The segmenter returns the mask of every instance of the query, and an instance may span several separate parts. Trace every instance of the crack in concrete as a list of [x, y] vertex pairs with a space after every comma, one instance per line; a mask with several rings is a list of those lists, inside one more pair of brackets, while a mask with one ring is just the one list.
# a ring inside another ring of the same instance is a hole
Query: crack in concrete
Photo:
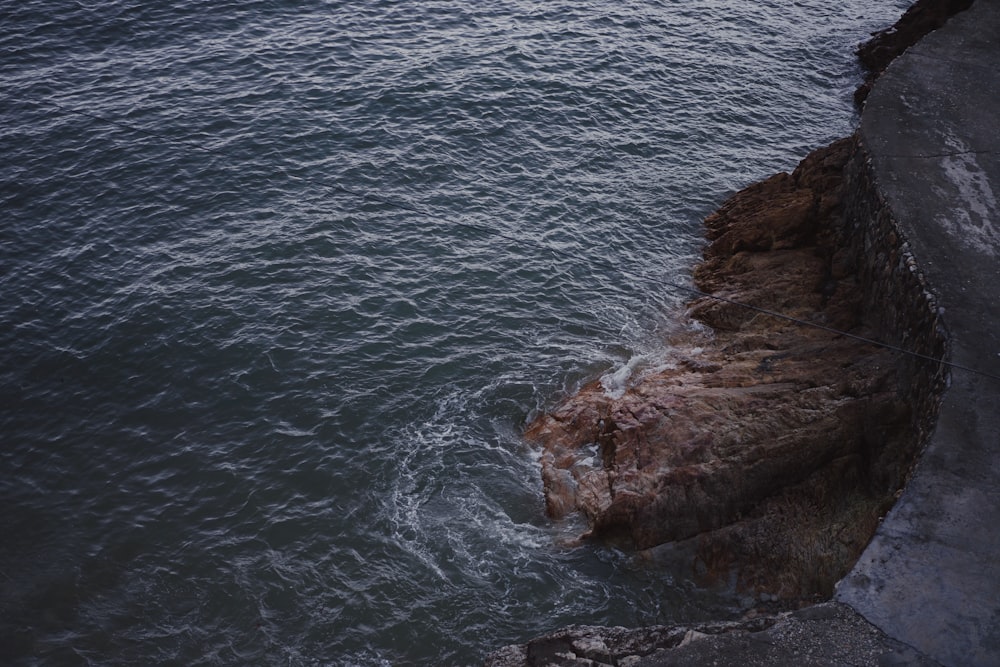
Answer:
[[884, 157], [891, 158], [901, 158], [928, 159], [952, 157], [967, 155], [986, 155], [998, 153], [998, 149], [986, 149], [984, 150], [969, 150], [928, 154], [884, 154]]

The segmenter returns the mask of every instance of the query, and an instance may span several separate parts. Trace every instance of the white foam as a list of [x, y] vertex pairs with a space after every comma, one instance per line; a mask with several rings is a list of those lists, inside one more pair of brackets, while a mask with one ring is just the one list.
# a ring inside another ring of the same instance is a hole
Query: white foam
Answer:
[[615, 370], [600, 377], [601, 384], [604, 389], [605, 395], [613, 399], [621, 398], [629, 386], [629, 382], [633, 375], [636, 369], [645, 359], [645, 355], [638, 355], [630, 358], [626, 364]]
[[612, 399], [617, 399], [622, 397], [629, 387], [633, 386], [642, 378], [650, 374], [672, 369], [677, 367], [676, 361], [669, 356], [668, 350], [661, 350], [654, 353], [645, 353], [634, 355], [622, 366], [601, 376], [600, 380], [606, 396]]

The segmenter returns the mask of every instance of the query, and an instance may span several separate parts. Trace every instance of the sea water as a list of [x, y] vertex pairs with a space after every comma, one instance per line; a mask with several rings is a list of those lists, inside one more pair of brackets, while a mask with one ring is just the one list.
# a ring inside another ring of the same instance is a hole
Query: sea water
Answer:
[[572, 623], [637, 625], [713, 617], [732, 611], [725, 591], [701, 590], [683, 574], [663, 572], [609, 545], [573, 543], [580, 524], [553, 524], [545, 514], [536, 452], [521, 436], [525, 423], [584, 382], [603, 377], [614, 393], [657, 358], [687, 296], [682, 290], [702, 247], [701, 219], [738, 187], [794, 165], [808, 151], [853, 131], [854, 45], [901, 14], [906, 1], [565, 0], [434, 1], [26, 0], [0, 4], [0, 574], [0, 662], [12, 665], [355, 665], [476, 664], [490, 649]]

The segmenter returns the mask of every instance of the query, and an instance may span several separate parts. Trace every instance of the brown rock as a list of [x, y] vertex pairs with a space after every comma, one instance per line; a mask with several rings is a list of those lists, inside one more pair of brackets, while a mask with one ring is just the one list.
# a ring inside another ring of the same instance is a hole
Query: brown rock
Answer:
[[909, 406], [897, 396], [891, 353], [852, 338], [766, 314], [769, 310], [864, 336], [866, 332], [851, 262], [841, 255], [840, 176], [853, 148], [852, 140], [841, 140], [808, 156], [792, 174], [780, 174], [737, 193], [705, 221], [710, 242], [694, 275], [698, 289], [728, 300], [705, 297], [691, 303], [687, 315], [709, 328], [695, 326], [669, 340], [666, 369], [639, 378], [618, 398], [611, 397], [597, 380], [529, 425], [526, 436], [542, 445], [541, 467], [548, 512], [557, 519], [580, 511], [590, 523], [589, 537], [618, 540], [644, 550], [669, 542], [697, 541], [695, 571], [707, 578], [738, 572], [742, 586], [789, 597], [826, 594], [858, 556], [902, 480], [902, 473], [872, 474], [872, 461], [903, 469], [906, 464], [880, 456], [893, 438], [908, 438]]

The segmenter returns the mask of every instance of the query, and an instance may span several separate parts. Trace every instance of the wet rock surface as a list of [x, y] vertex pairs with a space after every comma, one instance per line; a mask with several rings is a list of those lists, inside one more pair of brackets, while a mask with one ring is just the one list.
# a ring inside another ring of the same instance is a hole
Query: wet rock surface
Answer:
[[[653, 549], [649, 555], [691, 558], [690, 569], [703, 582], [736, 580], [740, 590], [788, 599], [828, 596], [859, 555], [903, 482], [916, 449], [912, 407], [900, 385], [893, 353], [839, 332], [875, 338], [866, 321], [858, 272], [861, 262], [846, 251], [848, 227], [842, 214], [843, 172], [856, 146], [850, 138], [811, 153], [791, 174], [781, 173], [737, 193], [706, 221], [709, 244], [693, 277], [699, 290], [714, 295], [691, 302], [688, 315], [697, 325], [670, 341], [668, 357], [660, 369], [643, 374], [617, 398], [597, 380], [530, 425], [526, 436], [543, 447], [541, 463], [548, 513], [558, 519], [580, 511], [591, 525], [587, 538], [615, 540], [641, 550], [678, 542], [681, 549]], [[805, 326], [787, 317], [819, 324], [824, 328]]]

